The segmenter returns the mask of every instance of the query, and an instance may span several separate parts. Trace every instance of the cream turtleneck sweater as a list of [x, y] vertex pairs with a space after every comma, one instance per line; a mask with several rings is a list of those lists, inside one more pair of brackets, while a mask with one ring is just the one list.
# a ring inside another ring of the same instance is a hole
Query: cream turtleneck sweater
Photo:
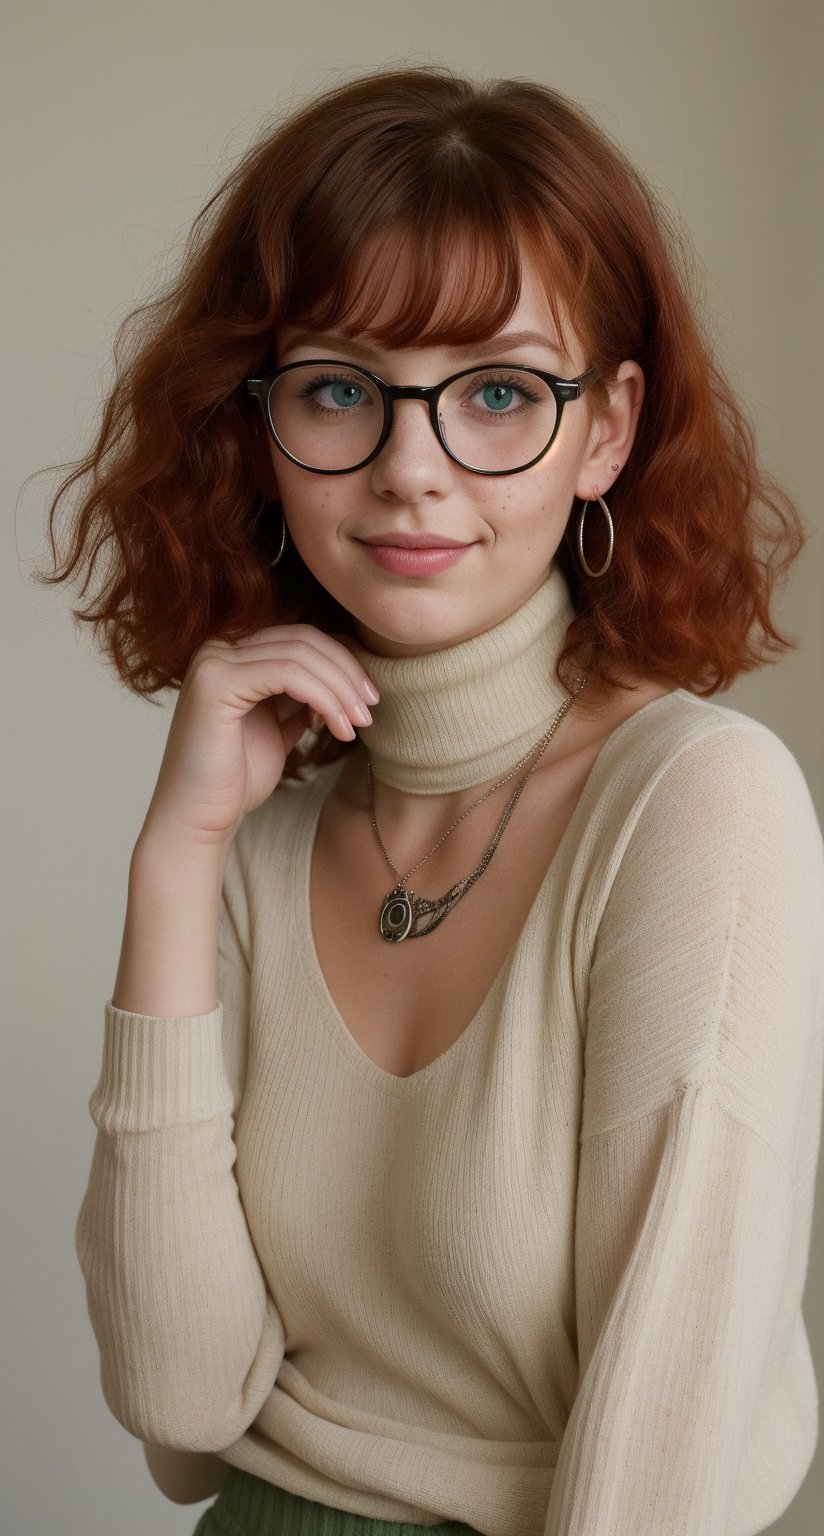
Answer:
[[381, 656], [356, 643], [351, 648], [380, 691], [381, 703], [373, 709], [373, 725], [357, 730], [370, 755], [375, 778], [400, 790], [418, 795], [445, 793], [477, 785], [505, 773], [538, 742], [568, 694], [555, 677], [554, 667], [575, 614], [563, 574], [556, 568], [523, 606], [497, 626], [472, 639], [429, 654], [394, 657]]
[[[102, 1069], [88, 1106], [98, 1134], [75, 1235], [108, 1407], [131, 1434], [170, 1451], [171, 1468], [208, 1479], [217, 1458], [311, 1499], [373, 1517], [432, 1525], [450, 1517], [494, 1536], [748, 1536], [776, 1521], [806, 1477], [818, 1435], [817, 1391], [802, 1309], [822, 1108], [824, 857], [809, 793], [795, 759], [772, 732], [742, 714], [679, 690], [645, 706], [607, 738], [517, 941], [470, 1026], [436, 1061], [403, 1079], [366, 1057], [337, 1011], [319, 966], [309, 923], [309, 859], [322, 805], [343, 764], [328, 764], [305, 783], [284, 783], [240, 826], [225, 869], [219, 939], [220, 1005], [208, 1015], [158, 1018], [105, 1007]], [[479, 783], [513, 765], [546, 728], [562, 697], [553, 670], [572, 607], [557, 571], [521, 609], [481, 636], [424, 657], [361, 656], [382, 693], [363, 738], [384, 781], [420, 794]]]

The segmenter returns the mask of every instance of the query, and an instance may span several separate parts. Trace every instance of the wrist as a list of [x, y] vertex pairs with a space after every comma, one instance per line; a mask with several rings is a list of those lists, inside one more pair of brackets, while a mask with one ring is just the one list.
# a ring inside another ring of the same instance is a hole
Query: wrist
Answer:
[[146, 866], [158, 871], [166, 870], [175, 874], [191, 869], [195, 871], [220, 870], [221, 874], [234, 838], [234, 833], [221, 835], [202, 835], [183, 832], [176, 826], [164, 821], [161, 817], [150, 814], [146, 818], [133, 848], [132, 867]]

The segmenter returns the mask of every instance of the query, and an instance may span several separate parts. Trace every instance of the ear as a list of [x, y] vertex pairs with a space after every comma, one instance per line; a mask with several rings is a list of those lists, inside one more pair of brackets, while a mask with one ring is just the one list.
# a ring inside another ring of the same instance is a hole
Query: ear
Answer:
[[575, 493], [582, 501], [592, 498], [594, 491], [602, 495], [612, 485], [629, 457], [636, 432], [645, 390], [643, 371], [635, 361], [625, 361], [620, 366], [613, 381], [608, 385], [610, 399], [608, 404], [596, 407], [592, 422], [588, 448], [581, 462]]

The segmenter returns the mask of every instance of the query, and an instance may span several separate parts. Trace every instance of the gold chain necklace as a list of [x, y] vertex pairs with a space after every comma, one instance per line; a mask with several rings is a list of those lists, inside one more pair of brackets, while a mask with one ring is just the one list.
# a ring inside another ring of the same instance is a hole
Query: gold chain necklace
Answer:
[[[517, 773], [535, 749], [531, 748], [505, 776], [488, 790], [455, 821], [423, 858], [410, 869], [384, 899], [379, 914], [379, 931], [386, 941], [396, 943], [410, 937], [424, 937], [435, 929], [487, 868], [519, 797], [559, 725], [586, 684], [585, 676], [560, 707], [547, 731], [537, 745], [539, 749], [534, 763], [511, 796], [492, 841], [475, 870], [459, 881], [440, 898], [429, 900], [404, 889], [406, 880], [422, 865], [468, 814]], [[382, 851], [395, 875], [399, 877], [399, 872], [392, 862], [382, 841], [375, 817], [370, 756], [367, 749], [367, 770], [371, 820]], [[420, 926], [420, 920], [429, 915], [432, 919], [424, 926]]]

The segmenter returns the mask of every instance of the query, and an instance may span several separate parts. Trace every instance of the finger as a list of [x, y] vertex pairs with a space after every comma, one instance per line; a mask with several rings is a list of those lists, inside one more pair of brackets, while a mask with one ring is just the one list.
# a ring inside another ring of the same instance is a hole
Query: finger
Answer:
[[371, 713], [363, 695], [348, 673], [322, 650], [302, 639], [295, 638], [287, 642], [280, 639], [276, 642], [250, 643], [239, 649], [219, 653], [236, 666], [244, 667], [269, 661], [270, 665], [284, 666], [295, 663], [317, 676], [336, 697], [340, 708], [359, 725], [371, 724]]
[[243, 667], [229, 666], [222, 681], [220, 691], [227, 707], [232, 711], [240, 709], [243, 714], [263, 699], [285, 695], [301, 704], [307, 704], [321, 715], [333, 733], [346, 739], [355, 739], [354, 721], [359, 724], [367, 723], [357, 715], [366, 708], [354, 690], [350, 690], [353, 702], [347, 707], [335, 689], [324, 682], [314, 667], [307, 666], [296, 656], [278, 656], [274, 661], [271, 655], [247, 659]]
[[357, 691], [371, 703], [375, 702], [374, 696], [369, 693], [368, 685], [374, 686], [369, 675], [349, 648], [352, 638], [342, 634], [328, 634], [315, 626], [303, 624], [266, 626], [248, 637], [226, 643], [230, 651], [243, 652], [261, 644], [267, 645], [274, 641], [286, 644], [311, 647], [320, 657], [341, 669]]

